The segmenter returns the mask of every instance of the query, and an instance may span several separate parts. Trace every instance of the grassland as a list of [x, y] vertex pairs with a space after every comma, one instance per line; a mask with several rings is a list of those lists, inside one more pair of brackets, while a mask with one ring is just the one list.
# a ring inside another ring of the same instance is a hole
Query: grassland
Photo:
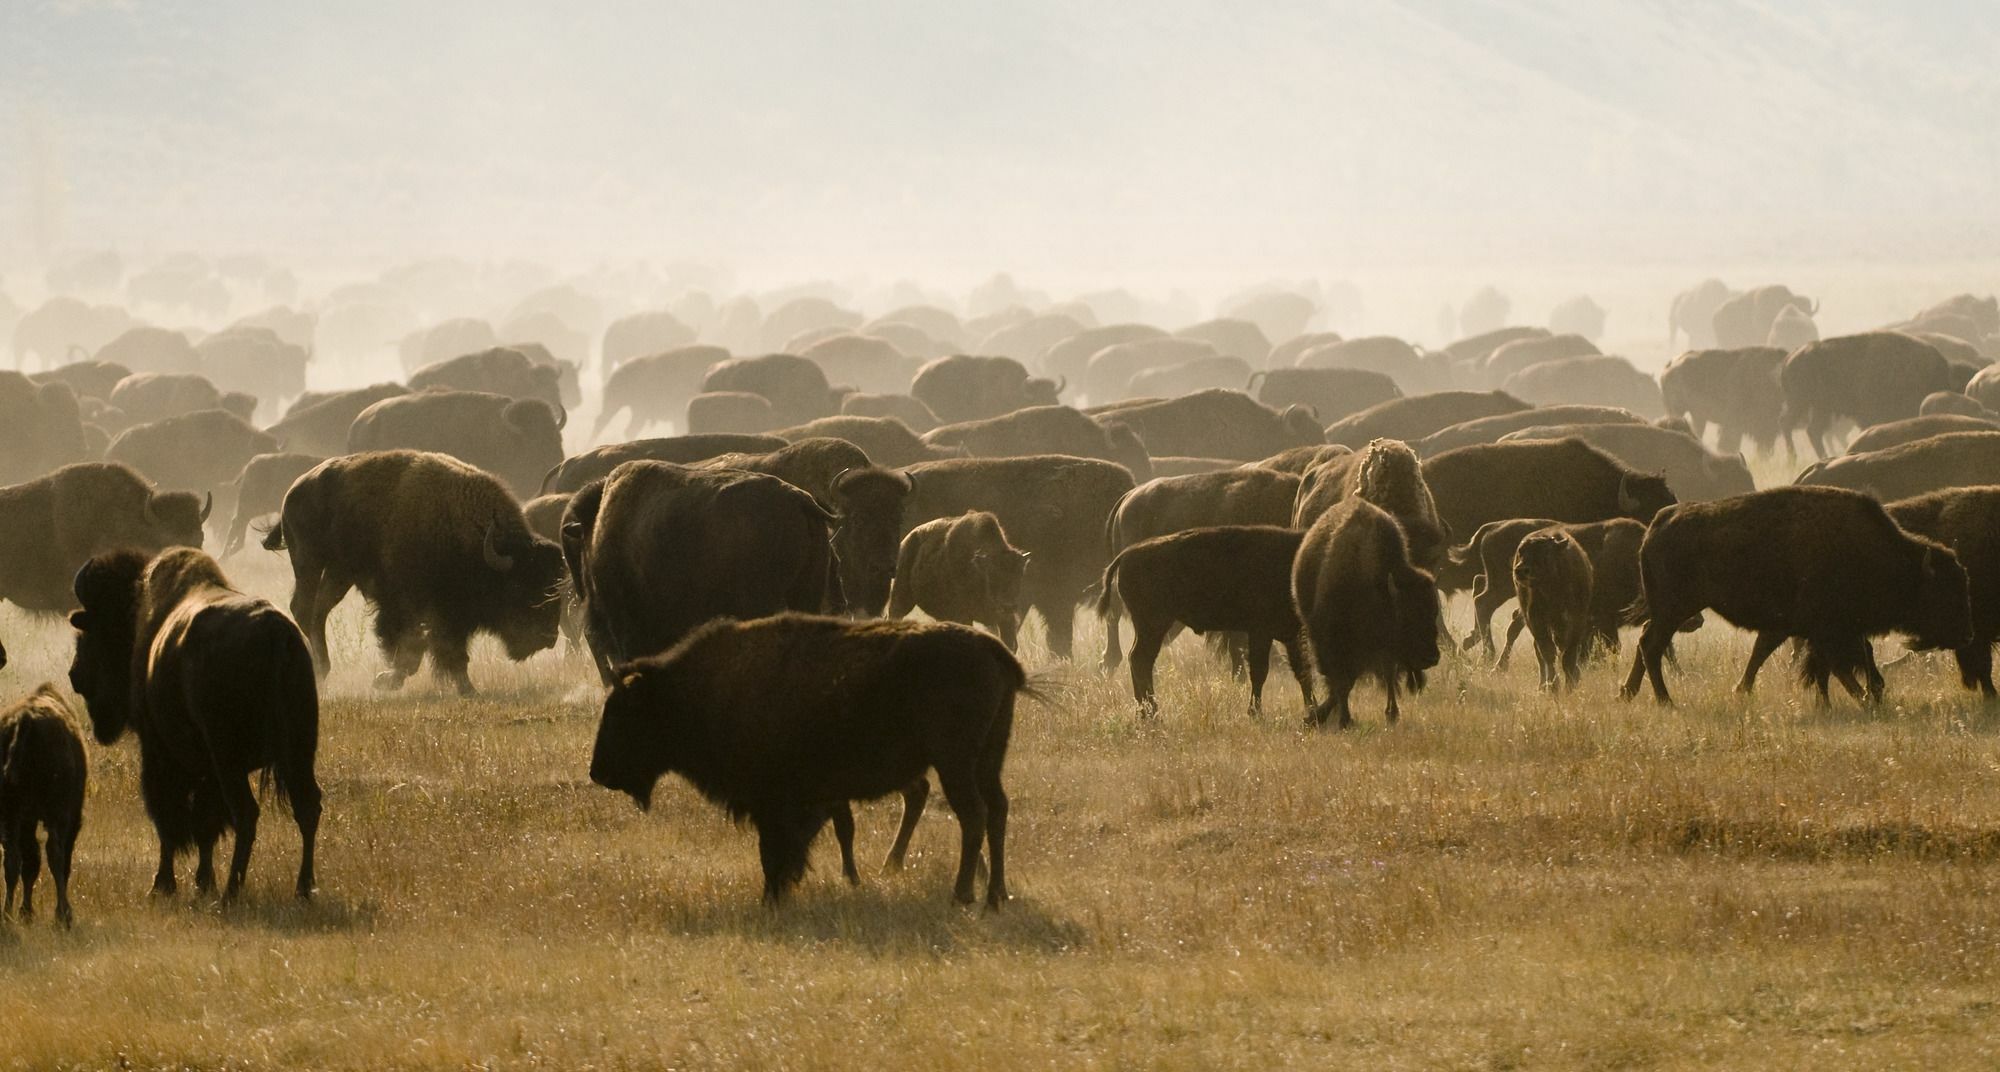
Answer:
[[[0, 925], [0, 1068], [934, 1068], [1993, 1068], [2000, 1049], [2000, 714], [1959, 692], [1948, 664], [1917, 660], [1891, 670], [1889, 705], [1815, 709], [1775, 659], [1754, 699], [1728, 694], [1746, 640], [1718, 624], [1684, 642], [1676, 710], [1617, 703], [1613, 668], [1599, 662], [1573, 697], [1537, 693], [1530, 658], [1501, 673], [1453, 659], [1388, 730], [1373, 692], [1360, 698], [1361, 725], [1347, 735], [1304, 731], [1294, 689], [1279, 671], [1262, 720], [1245, 717], [1245, 690], [1185, 638], [1162, 665], [1162, 718], [1138, 722], [1119, 678], [1055, 668], [1030, 643], [1029, 661], [1061, 673], [1058, 704], [1022, 707], [1010, 764], [1012, 903], [998, 915], [953, 907], [946, 894], [956, 837], [942, 807], [926, 818], [908, 871], [846, 887], [826, 838], [799, 897], [775, 911], [761, 905], [753, 840], [670, 778], [649, 815], [586, 780], [596, 689], [583, 659], [550, 652], [517, 667], [484, 648], [473, 672], [485, 695], [462, 701], [425, 677], [399, 696], [368, 691], [376, 660], [353, 606], [341, 610], [320, 755], [327, 796], [318, 898], [302, 905], [288, 895], [298, 842], [287, 820], [268, 812], [244, 904], [148, 900], [152, 835], [137, 802], [135, 746], [91, 747], [93, 782], [78, 856], [76, 929]], [[0, 626], [16, 664], [0, 673], [0, 691], [15, 696], [67, 666], [67, 630], [4, 609]], [[255, 591], [283, 597], [282, 560], [255, 551], [230, 566]], [[861, 813], [861, 851], [878, 858], [894, 830], [893, 803]]]

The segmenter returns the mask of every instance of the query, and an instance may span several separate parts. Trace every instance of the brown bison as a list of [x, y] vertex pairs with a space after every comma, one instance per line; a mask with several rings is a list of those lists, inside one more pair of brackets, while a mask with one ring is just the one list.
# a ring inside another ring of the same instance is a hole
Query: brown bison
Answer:
[[1155, 455], [1229, 458], [1254, 462], [1295, 446], [1323, 444], [1327, 440], [1316, 418], [1305, 408], [1294, 404], [1281, 412], [1256, 401], [1240, 390], [1208, 390], [1170, 399], [1142, 400], [1088, 410], [1102, 425], [1120, 424], [1135, 433], [1148, 452]]
[[1868, 493], [1886, 502], [1944, 489], [2000, 483], [2000, 431], [1968, 431], [1936, 435], [1876, 451], [1841, 456], [1809, 466], [1794, 482], [1801, 485], [1836, 487]]
[[1251, 378], [1251, 366], [1240, 358], [1224, 354], [1217, 354], [1138, 371], [1130, 378], [1123, 393], [1126, 398], [1171, 398], [1206, 390], [1236, 390]]
[[29, 611], [60, 612], [75, 607], [71, 581], [77, 569], [97, 553], [128, 547], [151, 554], [172, 545], [200, 546], [212, 502], [185, 492], [160, 492], [129, 467], [113, 463], [87, 462], [64, 467], [44, 477], [0, 489], [0, 596]]
[[1673, 346], [1677, 338], [1684, 335], [1691, 347], [1713, 347], [1715, 343], [1714, 315], [1717, 309], [1735, 294], [1719, 279], [1710, 278], [1679, 294], [1671, 302], [1669, 314], [1669, 347]]
[[1932, 414], [1892, 421], [1867, 428], [1848, 443], [1846, 454], [1859, 454], [1899, 446], [1936, 435], [1960, 432], [1987, 432], [2000, 431], [2000, 423], [1979, 417], [1950, 414]]
[[467, 643], [476, 631], [494, 632], [512, 659], [521, 660], [554, 645], [559, 630], [564, 564], [561, 549], [529, 532], [517, 502], [494, 477], [446, 455], [390, 450], [330, 459], [298, 479], [285, 496], [280, 520], [262, 543], [267, 550], [288, 549], [294, 578], [291, 609], [309, 641], [318, 673], [327, 673], [326, 618], [335, 605], [356, 587], [375, 611], [375, 630], [390, 668], [375, 677], [376, 688], [395, 689], [417, 671], [427, 651], [435, 673], [469, 696]]
[[38, 825], [46, 837], [48, 864], [55, 887], [57, 923], [67, 928], [74, 919], [68, 889], [75, 843], [80, 830], [87, 778], [87, 766], [83, 745], [72, 725], [67, 705], [53, 686], [45, 683], [28, 696], [0, 713], [0, 855], [4, 855], [5, 899], [0, 908], [5, 915], [14, 915], [17, 885], [20, 893], [19, 919], [26, 921], [34, 916], [33, 892], [41, 870], [42, 848], [35, 835]]
[[202, 339], [196, 346], [203, 372], [221, 391], [240, 392], [274, 406], [282, 401], [297, 397], [305, 390], [307, 369], [312, 355], [308, 346], [286, 340], [269, 327], [239, 323]]
[[680, 436], [638, 440], [598, 447], [566, 459], [543, 476], [540, 493], [573, 493], [589, 483], [600, 480], [625, 461], [652, 460], [688, 465], [730, 453], [759, 454], [779, 450], [787, 444], [786, 439], [770, 435], [713, 434]]
[[1788, 441], [1793, 430], [1803, 426], [1810, 444], [1821, 459], [1831, 456], [1829, 433], [1834, 420], [1845, 417], [1864, 427], [1917, 415], [1922, 400], [1932, 392], [1954, 389], [1947, 360], [1929, 345], [1899, 332], [1872, 332], [1823, 340], [1801, 348], [1786, 358], [1778, 374], [1785, 401], [1781, 425]]
[[205, 410], [159, 420], [129, 428], [111, 441], [104, 455], [107, 461], [127, 464], [164, 489], [203, 492], [221, 488], [225, 511], [234, 511], [232, 483], [252, 458], [278, 450], [277, 438], [252, 426], [235, 415], [221, 410]]
[[943, 423], [924, 402], [910, 395], [893, 393], [871, 394], [858, 392], [842, 398], [840, 415], [896, 419], [919, 436]]
[[938, 518], [915, 527], [901, 542], [886, 616], [898, 620], [918, 608], [937, 620], [989, 626], [1011, 651], [1017, 646], [1019, 623], [1023, 612], [1022, 585], [1030, 555], [1013, 547], [997, 517], [980, 510], [952, 518]]
[[1526, 428], [1551, 425], [1618, 424], [1640, 425], [1646, 423], [1645, 419], [1629, 410], [1617, 407], [1590, 405], [1563, 405], [1541, 407], [1469, 421], [1442, 429], [1410, 445], [1423, 459], [1459, 447], [1500, 441], [1502, 437]]
[[1342, 729], [1352, 724], [1349, 700], [1352, 688], [1363, 676], [1374, 675], [1387, 693], [1385, 718], [1393, 724], [1399, 715], [1398, 685], [1405, 682], [1413, 691], [1423, 688], [1425, 671], [1437, 664], [1441, 601], [1432, 576], [1412, 565], [1400, 526], [1386, 511], [1366, 500], [1353, 497], [1325, 512], [1305, 533], [1291, 572], [1292, 593], [1314, 664], [1327, 683], [1328, 693], [1313, 710], [1308, 722], [1323, 725], [1335, 714]]
[[464, 354], [422, 367], [409, 376], [408, 384], [413, 391], [438, 390], [480, 392], [520, 399], [542, 400], [552, 411], [561, 413], [563, 409], [560, 387], [560, 368], [553, 366], [536, 364], [519, 348], [500, 346]]
[[1431, 388], [1436, 377], [1433, 369], [1417, 349], [1405, 340], [1391, 336], [1372, 336], [1340, 340], [1306, 350], [1295, 359], [1295, 366], [1302, 369], [1340, 368], [1371, 371], [1389, 377], [1403, 393], [1415, 393]]
[[1040, 456], [1024, 458], [946, 460], [906, 468], [915, 485], [903, 517], [906, 530], [937, 517], [954, 517], [973, 511], [989, 511], [998, 518], [1013, 545], [1031, 554], [1023, 588], [1027, 603], [1039, 612], [1045, 624], [1050, 650], [1062, 659], [1070, 657], [1074, 611], [1111, 557], [1104, 542], [1104, 531], [1116, 503], [1135, 486], [1128, 470], [1114, 463], [1064, 456]]
[[313, 893], [315, 844], [322, 797], [314, 772], [320, 710], [311, 659], [297, 625], [269, 603], [235, 590], [215, 562], [197, 549], [176, 547], [153, 559], [131, 550], [93, 557], [75, 576], [75, 594], [82, 608], [69, 618], [77, 631], [70, 685], [84, 699], [97, 741], [110, 746], [131, 729], [139, 737], [141, 793], [160, 845], [153, 893], [170, 896], [176, 889], [175, 857], [192, 847], [197, 853], [196, 887], [204, 893], [214, 890], [213, 849], [224, 829], [235, 832], [225, 898], [241, 892], [261, 812], [248, 778], [266, 771], [279, 800], [290, 805], [303, 844], [295, 889], [300, 898]]
[[1480, 368], [1480, 382], [1499, 387], [1516, 374], [1535, 365], [1545, 362], [1600, 354], [1598, 347], [1588, 339], [1576, 334], [1556, 334], [1514, 340], [1497, 347], [1486, 357]]
[[909, 386], [909, 394], [927, 406], [939, 422], [949, 424], [1000, 416], [1019, 409], [1059, 404], [1058, 397], [1067, 384], [1031, 376], [1025, 366], [1012, 358], [977, 356], [960, 354], [934, 359], [921, 367]]
[[243, 548], [251, 521], [281, 511], [284, 496], [294, 482], [325, 459], [316, 456], [293, 453], [262, 453], [248, 459], [229, 487], [235, 497], [234, 511], [226, 535], [221, 557], [226, 558]]
[[37, 385], [60, 383], [68, 386], [78, 399], [107, 400], [118, 383], [133, 373], [130, 369], [112, 362], [92, 360], [82, 360], [69, 363], [47, 371], [31, 374], [27, 378]]
[[1240, 463], [1240, 468], [1261, 468], [1301, 476], [1316, 466], [1354, 452], [1351, 448], [1336, 443], [1290, 448], [1256, 462]]
[[935, 450], [960, 450], [970, 457], [1019, 457], [1057, 454], [1104, 460], [1123, 465], [1138, 481], [1152, 478], [1149, 453], [1129, 429], [1109, 427], [1066, 405], [1050, 405], [1017, 410], [998, 417], [943, 425], [922, 436], [923, 443]]
[[[1489, 658], [1495, 654], [1490, 625], [1493, 613], [1516, 595], [1511, 565], [1521, 540], [1538, 531], [1551, 528], [1560, 529], [1579, 543], [1590, 559], [1593, 575], [1590, 615], [1593, 633], [1611, 652], [1620, 648], [1618, 631], [1627, 610], [1638, 594], [1638, 551], [1647, 526], [1626, 517], [1581, 524], [1565, 524], [1530, 518], [1491, 522], [1479, 528], [1468, 543], [1451, 551], [1455, 584], [1463, 585], [1456, 572], [1470, 565], [1475, 574], [1470, 584], [1474, 599], [1473, 629], [1462, 645], [1466, 651], [1482, 643]], [[1518, 613], [1509, 625], [1506, 643], [1501, 647], [1495, 668], [1504, 668], [1521, 625]]]
[[745, 391], [705, 391], [688, 399], [685, 424], [689, 434], [698, 435], [734, 434], [750, 435], [767, 433], [781, 423], [769, 399], [759, 394]]
[[987, 908], [998, 909], [1007, 898], [1004, 849], [1009, 801], [1001, 781], [1017, 695], [1028, 687], [1021, 666], [998, 640], [962, 626], [783, 615], [750, 621], [712, 623], [666, 653], [619, 667], [607, 697], [591, 761], [591, 780], [648, 806], [659, 777], [673, 771], [758, 832], [767, 900], [777, 901], [804, 875], [809, 845], [830, 816], [851, 832], [849, 801], [905, 793], [905, 819], [891, 861], [898, 861], [922, 807], [925, 772], [934, 770], [963, 835], [954, 898], [971, 903], [982, 841], [990, 857]]
[[1403, 397], [1402, 392], [1393, 379], [1382, 373], [1364, 369], [1330, 368], [1295, 368], [1282, 367], [1252, 372], [1246, 387], [1261, 404], [1282, 413], [1295, 405], [1305, 405], [1321, 425], [1331, 423], [1381, 403]]
[[1529, 404], [1500, 391], [1445, 391], [1389, 400], [1335, 422], [1325, 430], [1325, 441], [1358, 449], [1378, 438], [1415, 442], [1448, 427], [1483, 418], [1530, 409]]
[[1603, 405], [1625, 408], [1648, 418], [1660, 416], [1664, 412], [1660, 389], [1653, 377], [1639, 370], [1624, 358], [1612, 356], [1587, 356], [1538, 363], [1512, 375], [1501, 385], [1504, 391], [1537, 405]]
[[69, 386], [59, 383], [36, 384], [15, 371], [0, 371], [0, 486], [36, 478], [63, 465], [84, 461], [90, 454], [79, 402]]
[[575, 493], [564, 515], [562, 549], [583, 608], [585, 635], [606, 684], [616, 681], [614, 668], [635, 658], [663, 653], [702, 624], [716, 618], [751, 618], [792, 610], [819, 612], [838, 608], [840, 602], [829, 540], [833, 519], [810, 494], [776, 477], [734, 470], [696, 470], [661, 462], [635, 461], [619, 466], [610, 476]]
[[[666, 309], [636, 312], [614, 320], [605, 329], [601, 344], [601, 377], [608, 386], [619, 366], [635, 359], [695, 344], [696, 331]], [[716, 360], [724, 360], [728, 356], [725, 350]]]
[[1301, 480], [1290, 523], [1293, 528], [1305, 529], [1336, 503], [1354, 496], [1367, 500], [1389, 512], [1402, 527], [1413, 561], [1421, 568], [1434, 572], [1443, 567], [1452, 532], [1441, 522], [1433, 496], [1423, 476], [1420, 462], [1407, 444], [1392, 440], [1375, 440], [1359, 452], [1333, 459], [1308, 471]]
[[1954, 415], [1973, 417], [2000, 425], [2000, 413], [1988, 408], [1977, 400], [1963, 393], [1955, 391], [1938, 391], [1926, 396], [1919, 408], [1919, 416]]
[[327, 394], [308, 393], [295, 400], [282, 419], [267, 430], [277, 438], [283, 451], [331, 456], [346, 453], [350, 428], [360, 414], [378, 402], [411, 393], [404, 386], [394, 383], [379, 383], [371, 386]]
[[1716, 455], [1688, 432], [1645, 424], [1562, 424], [1524, 428], [1500, 438], [1502, 443], [1575, 438], [1596, 447], [1634, 470], [1663, 475], [1678, 502], [1697, 501], [1745, 494], [1755, 489], [1752, 475], [1741, 456]]
[[1978, 690], [1989, 698], [1996, 695], [1992, 672], [1992, 646], [2000, 635], [2000, 486], [1949, 489], [1889, 503], [1886, 508], [1890, 517], [1906, 531], [1950, 548], [1966, 573], [1969, 584], [1971, 640], [1954, 651], [1964, 687]]
[[1436, 502], [1441, 521], [1451, 533], [1473, 533], [1486, 522], [1521, 517], [1543, 517], [1562, 522], [1588, 522], [1623, 516], [1648, 522], [1658, 510], [1676, 501], [1664, 477], [1634, 470], [1603, 451], [1575, 438], [1558, 440], [1496, 443], [1449, 450], [1423, 462], [1423, 475]]
[[[1757, 636], [1737, 691], [1750, 692], [1759, 668], [1784, 640], [1795, 637], [1836, 656], [1865, 649], [1870, 636], [1891, 632], [1909, 633], [1919, 647], [1959, 648], [1971, 640], [1966, 573], [1950, 549], [1902, 530], [1877, 501], [1845, 489], [1782, 487], [1717, 501], [1671, 506], [1652, 520], [1640, 554], [1641, 595], [1632, 617], [1645, 624], [1622, 695], [1631, 698], [1649, 676], [1656, 700], [1670, 702], [1660, 662], [1679, 624], [1707, 609]], [[1880, 695], [1880, 677], [1870, 669], [1870, 692]], [[1815, 676], [1823, 699], [1826, 691], [1823, 665]]]
[[191, 373], [136, 373], [118, 382], [105, 402], [123, 416], [117, 430], [137, 424], [202, 410], [225, 409], [248, 421], [255, 415], [256, 399], [236, 393], [225, 394], [204, 377]]
[[564, 460], [560, 411], [540, 401], [480, 392], [433, 391], [387, 399], [369, 407], [356, 417], [349, 431], [345, 453], [404, 450], [446, 454], [497, 476], [522, 501], [537, 494], [545, 474]]
[[1818, 302], [1794, 293], [1782, 285], [1767, 285], [1729, 296], [1716, 304], [1711, 319], [1715, 347], [1734, 348], [1763, 345], [1770, 335], [1773, 324], [1787, 308], [1796, 309], [1809, 318], [1818, 314]]
[[717, 363], [706, 374], [701, 384], [701, 392], [743, 392], [762, 396], [770, 402], [775, 426], [782, 427], [799, 424], [833, 414], [837, 409], [837, 401], [822, 368], [807, 358], [785, 353], [773, 353], [757, 357], [733, 358]]
[[689, 400], [699, 393], [708, 369], [731, 356], [721, 347], [704, 345], [685, 345], [619, 359], [605, 376], [602, 391], [602, 405], [590, 435], [596, 440], [620, 413], [630, 413], [624, 435], [628, 440], [651, 425], [683, 422]]
[[1521, 610], [1521, 618], [1533, 641], [1543, 688], [1554, 689], [1558, 684], [1558, 667], [1567, 686], [1574, 688], [1580, 678], [1582, 659], [1593, 632], [1591, 619], [1593, 576], [1591, 560], [1579, 542], [1559, 526], [1533, 532], [1520, 542], [1510, 567], [1513, 585]]
[[1789, 351], [1777, 347], [1755, 346], [1738, 349], [1707, 349], [1684, 352], [1670, 361], [1658, 377], [1665, 415], [1686, 418], [1693, 434], [1700, 438], [1711, 423], [1718, 426], [1718, 443], [1724, 453], [1735, 453], [1746, 435], [1768, 454], [1782, 428], [1783, 396], [1777, 373]]
[[1309, 710], [1314, 706], [1310, 670], [1301, 647], [1301, 625], [1291, 592], [1292, 566], [1304, 533], [1279, 526], [1231, 526], [1195, 528], [1137, 542], [1122, 549], [1105, 569], [1097, 609], [1112, 626], [1111, 608], [1121, 603], [1130, 614], [1134, 636], [1129, 665], [1135, 699], [1147, 715], [1157, 711], [1153, 670], [1160, 651], [1176, 623], [1198, 633], [1246, 633], [1252, 712], [1259, 711], [1273, 642], [1283, 645]]
[[797, 426], [778, 430], [772, 434], [789, 441], [821, 436], [842, 439], [862, 449], [876, 465], [899, 467], [966, 456], [961, 448], [932, 448], [900, 421], [892, 418], [856, 416], [825, 417]]

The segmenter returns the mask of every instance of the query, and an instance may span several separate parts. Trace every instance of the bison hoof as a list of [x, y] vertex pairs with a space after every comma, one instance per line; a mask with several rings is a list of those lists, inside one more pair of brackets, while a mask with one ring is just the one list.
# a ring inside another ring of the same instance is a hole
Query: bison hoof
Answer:
[[405, 680], [405, 676], [395, 670], [386, 670], [377, 674], [373, 681], [373, 688], [382, 691], [394, 691], [400, 689]]

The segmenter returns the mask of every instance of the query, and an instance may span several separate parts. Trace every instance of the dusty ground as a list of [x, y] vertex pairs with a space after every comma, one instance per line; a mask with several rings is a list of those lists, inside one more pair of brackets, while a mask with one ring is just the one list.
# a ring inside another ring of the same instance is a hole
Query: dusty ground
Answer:
[[[148, 900], [152, 836], [137, 802], [135, 745], [90, 749], [93, 780], [77, 867], [75, 931], [0, 924], [0, 1067], [1173, 1067], [1570, 1068], [1993, 1067], [2000, 1054], [2000, 715], [1959, 692], [1948, 664], [1915, 661], [1890, 671], [1891, 704], [1814, 710], [1776, 658], [1754, 699], [1728, 695], [1746, 639], [1717, 625], [1683, 643], [1677, 710], [1616, 703], [1614, 669], [1596, 663], [1572, 698], [1535, 692], [1531, 657], [1501, 674], [1453, 660], [1389, 731], [1373, 692], [1360, 698], [1361, 726], [1346, 735], [1302, 731], [1296, 693], [1280, 670], [1261, 721], [1244, 716], [1245, 691], [1186, 638], [1162, 666], [1162, 718], [1137, 722], [1121, 679], [1068, 671], [1057, 707], [1022, 706], [1010, 766], [1012, 903], [998, 915], [955, 907], [947, 896], [956, 833], [944, 808], [927, 815], [909, 871], [846, 887], [827, 838], [799, 897], [776, 911], [761, 906], [754, 840], [670, 778], [649, 816], [586, 780], [596, 690], [583, 660], [550, 652], [516, 667], [486, 647], [473, 670], [486, 695], [464, 702], [424, 678], [401, 696], [367, 691], [376, 662], [356, 605], [342, 608], [319, 767], [327, 791], [318, 898], [302, 906], [289, 896], [298, 840], [287, 819], [267, 812], [245, 904]], [[0, 691], [16, 696], [67, 666], [67, 628], [4, 608], [0, 625], [16, 664], [0, 673]], [[281, 559], [256, 550], [229, 565], [249, 587], [281, 598], [290, 590]], [[861, 851], [878, 858], [895, 828], [892, 802], [861, 814]]]

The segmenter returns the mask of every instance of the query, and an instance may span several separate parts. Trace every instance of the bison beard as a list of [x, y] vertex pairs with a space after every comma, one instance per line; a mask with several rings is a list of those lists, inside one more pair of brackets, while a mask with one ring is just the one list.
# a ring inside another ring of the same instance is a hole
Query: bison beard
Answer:
[[810, 843], [830, 816], [850, 823], [848, 801], [905, 793], [906, 819], [891, 862], [899, 859], [915, 820], [907, 802], [932, 768], [961, 828], [961, 854], [953, 896], [962, 903], [972, 902], [982, 840], [991, 858], [985, 902], [996, 910], [1006, 898], [1004, 845], [1008, 802], [1000, 777], [1011, 732], [1015, 696], [1027, 688], [1022, 668], [995, 638], [956, 625], [847, 620], [791, 614], [745, 622], [715, 622], [695, 632], [670, 652], [617, 667], [594, 747], [590, 777], [648, 807], [658, 778], [680, 772], [700, 793], [758, 829], [767, 900], [778, 901], [803, 875]]

